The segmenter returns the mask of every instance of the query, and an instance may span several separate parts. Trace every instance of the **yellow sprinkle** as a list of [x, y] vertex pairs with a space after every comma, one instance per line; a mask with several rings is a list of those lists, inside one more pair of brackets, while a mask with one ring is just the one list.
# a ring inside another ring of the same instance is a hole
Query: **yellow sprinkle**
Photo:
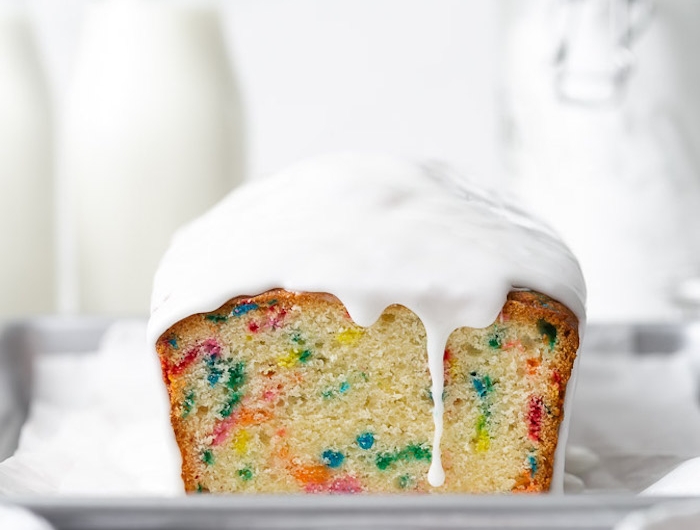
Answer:
[[291, 349], [288, 354], [282, 357], [278, 358], [277, 362], [278, 366], [282, 367], [289, 368], [293, 367], [297, 362], [301, 353], [301, 351], [297, 349]]
[[250, 335], [246, 335], [246, 341], [251, 341], [253, 337]]
[[476, 433], [476, 438], [474, 442], [476, 451], [479, 452], [485, 452], [489, 450], [490, 446], [490, 437], [486, 425], [486, 418], [482, 413], [477, 420]]
[[339, 343], [344, 344], [352, 344], [356, 342], [361, 338], [364, 333], [363, 329], [355, 328], [348, 328], [337, 335], [336, 339]]
[[249, 440], [250, 442], [251, 437], [250, 433], [246, 430], [242, 429], [235, 434], [233, 438], [231, 443], [231, 447], [239, 454], [243, 454], [247, 451]]

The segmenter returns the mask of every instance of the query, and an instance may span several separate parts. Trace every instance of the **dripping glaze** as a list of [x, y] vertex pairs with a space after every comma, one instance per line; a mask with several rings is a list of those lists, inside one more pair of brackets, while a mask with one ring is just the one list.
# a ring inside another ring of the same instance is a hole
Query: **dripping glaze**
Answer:
[[[585, 287], [579, 266], [573, 255], [551, 230], [520, 211], [515, 205], [470, 186], [440, 166], [419, 164], [387, 157], [344, 154], [316, 158], [269, 177], [241, 187], [175, 235], [155, 275], [148, 334], [149, 343], [154, 345], [160, 335], [176, 322], [195, 313], [213, 311], [234, 296], [258, 294], [277, 287], [293, 291], [329, 292], [341, 299], [356, 324], [370, 327], [388, 305], [401, 304], [415, 312], [425, 326], [433, 396], [443, 395], [443, 351], [450, 333], [458, 327], [486, 327], [496, 319], [511, 289], [531, 288], [564, 303], [577, 315], [582, 329], [585, 316]], [[443, 415], [442, 401], [436, 398], [433, 411], [434, 423], [433, 455], [428, 477], [431, 486], [441, 486], [444, 480], [440, 449]]]

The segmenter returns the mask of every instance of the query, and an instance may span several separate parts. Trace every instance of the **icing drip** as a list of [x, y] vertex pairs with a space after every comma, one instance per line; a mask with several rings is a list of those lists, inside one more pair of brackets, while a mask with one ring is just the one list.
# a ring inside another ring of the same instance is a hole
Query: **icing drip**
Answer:
[[435, 428], [428, 482], [435, 487], [444, 483], [440, 444], [442, 434], [443, 352], [450, 333], [458, 327], [486, 327], [496, 319], [512, 288], [534, 288], [567, 305], [584, 324], [585, 285], [577, 261], [554, 233], [502, 199], [477, 190], [437, 166], [423, 166], [389, 158], [337, 154], [304, 162], [275, 176], [239, 188], [204, 215], [177, 233], [156, 274], [148, 333], [152, 345], [174, 323], [194, 313], [213, 311], [234, 296], [255, 295], [274, 288], [335, 294], [344, 304], [353, 320], [361, 326], [371, 326], [387, 306], [400, 303], [415, 312], [426, 328]]

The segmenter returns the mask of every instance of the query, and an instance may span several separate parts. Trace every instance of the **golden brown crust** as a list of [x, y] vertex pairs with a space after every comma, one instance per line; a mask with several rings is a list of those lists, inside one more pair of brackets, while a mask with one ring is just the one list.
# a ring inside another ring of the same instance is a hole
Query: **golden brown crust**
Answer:
[[[558, 440], [559, 427], [563, 419], [566, 388], [571, 375], [579, 344], [578, 319], [566, 306], [542, 294], [530, 291], [511, 291], [501, 314], [511, 319], [535, 324], [539, 321], [551, 323], [557, 330], [557, 355], [551, 359], [555, 374], [559, 374], [553, 380], [549, 391], [545, 398], [550, 414], [543, 416], [542, 428], [542, 442], [540, 446], [540, 456], [545, 465], [540, 465], [537, 473], [531, 479], [526, 472], [512, 491], [519, 492], [527, 492], [548, 491], [551, 484], [555, 452]], [[543, 333], [542, 340], [548, 342], [552, 339]]]

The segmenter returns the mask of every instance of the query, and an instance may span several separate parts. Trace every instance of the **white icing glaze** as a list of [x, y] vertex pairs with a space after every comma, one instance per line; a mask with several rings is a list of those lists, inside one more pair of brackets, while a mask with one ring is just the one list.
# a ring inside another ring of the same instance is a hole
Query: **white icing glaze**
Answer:
[[[255, 295], [276, 287], [294, 291], [329, 292], [339, 297], [356, 323], [369, 327], [390, 304], [402, 304], [417, 314], [426, 328], [433, 397], [443, 395], [443, 351], [450, 333], [458, 327], [486, 327], [496, 319], [512, 288], [530, 288], [546, 294], [568, 306], [584, 322], [585, 286], [577, 260], [553, 232], [500, 198], [476, 190], [438, 165], [421, 165], [385, 157], [344, 154], [321, 157], [297, 165], [277, 175], [239, 188], [200, 218], [178, 231], [156, 273], [148, 333], [151, 345], [173, 324], [191, 314], [215, 310], [235, 295]], [[436, 398], [434, 409], [435, 428], [432, 461], [427, 479], [435, 487], [445, 482], [440, 451], [442, 428], [442, 400]]]

